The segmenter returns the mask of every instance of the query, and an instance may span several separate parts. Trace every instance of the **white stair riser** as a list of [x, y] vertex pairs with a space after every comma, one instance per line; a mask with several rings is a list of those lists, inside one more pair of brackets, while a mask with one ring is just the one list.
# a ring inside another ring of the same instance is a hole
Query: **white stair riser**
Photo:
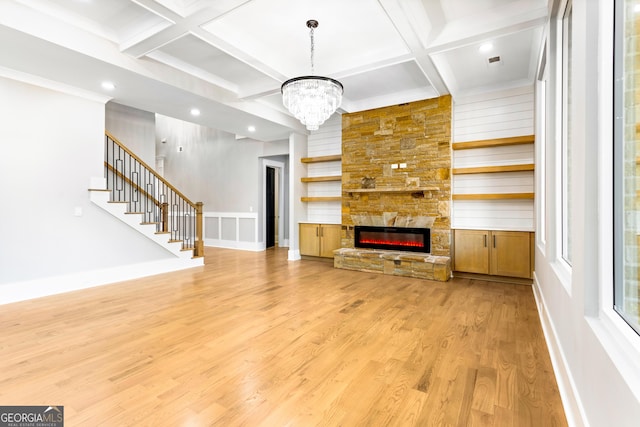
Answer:
[[109, 203], [110, 193], [105, 191], [90, 190], [90, 198], [92, 202], [100, 207], [159, 245], [179, 258], [184, 259], [188, 259], [193, 257], [193, 250], [182, 250], [182, 242], [169, 242], [170, 234], [156, 234], [156, 224], [142, 224], [143, 220], [143, 214], [134, 214], [126, 213], [127, 207], [127, 203]]

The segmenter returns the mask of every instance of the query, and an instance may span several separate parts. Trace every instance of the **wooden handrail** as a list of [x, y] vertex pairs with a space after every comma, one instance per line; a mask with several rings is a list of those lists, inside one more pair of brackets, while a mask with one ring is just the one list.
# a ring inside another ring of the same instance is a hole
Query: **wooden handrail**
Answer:
[[111, 139], [127, 153], [133, 158], [141, 164], [147, 169], [158, 179], [187, 202], [190, 205], [195, 209], [197, 204], [193, 202], [176, 188], [161, 176], [152, 168], [125, 146], [120, 141], [107, 131], [105, 131], [106, 136], [107, 136]]
[[156, 206], [161, 206], [161, 202], [160, 202], [153, 196], [147, 192], [129, 178], [127, 177], [106, 161], [104, 163], [107, 168], [115, 174], [123, 179], [130, 185], [135, 188], [135, 189], [146, 197], [153, 201]]
[[[105, 130], [105, 134], [107, 141], [111, 140], [120, 149], [136, 162], [152, 176], [156, 180], [181, 199], [184, 204], [189, 206], [195, 213], [195, 236], [189, 232], [187, 242], [193, 238], [193, 248], [185, 247], [183, 242], [183, 249], [193, 249], [193, 255], [197, 257], [204, 256], [203, 225], [203, 202], [198, 202], [194, 203], [181, 192], [166, 180], [110, 133]], [[167, 202], [162, 202], [120, 171], [115, 166], [110, 164], [107, 157], [105, 161], [106, 170], [110, 171], [113, 175], [122, 179], [133, 189], [149, 201], [159, 208], [160, 221], [160, 227], [159, 231], [164, 233], [170, 231], [168, 228], [169, 217], [168, 219], [169, 205]]]

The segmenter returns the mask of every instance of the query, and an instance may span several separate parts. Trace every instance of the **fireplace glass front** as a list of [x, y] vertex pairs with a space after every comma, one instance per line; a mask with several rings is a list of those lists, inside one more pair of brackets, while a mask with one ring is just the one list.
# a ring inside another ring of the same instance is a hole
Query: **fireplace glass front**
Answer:
[[395, 250], [430, 253], [430, 229], [426, 228], [383, 227], [367, 226], [356, 226], [354, 235], [355, 239], [355, 247], [360, 248], [365, 248]]

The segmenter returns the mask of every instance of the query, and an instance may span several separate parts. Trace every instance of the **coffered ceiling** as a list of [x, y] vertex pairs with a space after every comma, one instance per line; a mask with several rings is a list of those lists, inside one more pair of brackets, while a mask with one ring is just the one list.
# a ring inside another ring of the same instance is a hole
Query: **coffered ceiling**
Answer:
[[[2, 0], [0, 10], [0, 74], [24, 73], [85, 91], [103, 93], [119, 103], [266, 141], [287, 138], [290, 131], [307, 132], [282, 106], [280, 84], [291, 77], [310, 74], [310, 40], [306, 20], [313, 19], [320, 21], [315, 33], [315, 73], [340, 80], [345, 87], [342, 111], [351, 112], [450, 94], [455, 97], [533, 83], [548, 8], [546, 0]], [[113, 81], [115, 89], [108, 92], [100, 87], [103, 81]], [[480, 45], [490, 42], [494, 48], [481, 53]], [[194, 107], [201, 111], [197, 118], [189, 113]], [[255, 132], [249, 135], [248, 126], [255, 126]], [[488, 59], [497, 57], [501, 59], [491, 64]]]

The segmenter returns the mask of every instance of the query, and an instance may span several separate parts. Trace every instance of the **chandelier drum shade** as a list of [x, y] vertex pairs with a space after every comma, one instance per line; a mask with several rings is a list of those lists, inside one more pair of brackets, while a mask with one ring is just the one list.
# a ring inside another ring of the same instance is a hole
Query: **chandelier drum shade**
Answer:
[[343, 85], [338, 81], [328, 77], [314, 76], [314, 30], [318, 25], [318, 21], [310, 20], [305, 24], [310, 28], [311, 50], [311, 75], [292, 78], [284, 82], [281, 87], [284, 106], [309, 130], [316, 130], [341, 106], [343, 91]]

